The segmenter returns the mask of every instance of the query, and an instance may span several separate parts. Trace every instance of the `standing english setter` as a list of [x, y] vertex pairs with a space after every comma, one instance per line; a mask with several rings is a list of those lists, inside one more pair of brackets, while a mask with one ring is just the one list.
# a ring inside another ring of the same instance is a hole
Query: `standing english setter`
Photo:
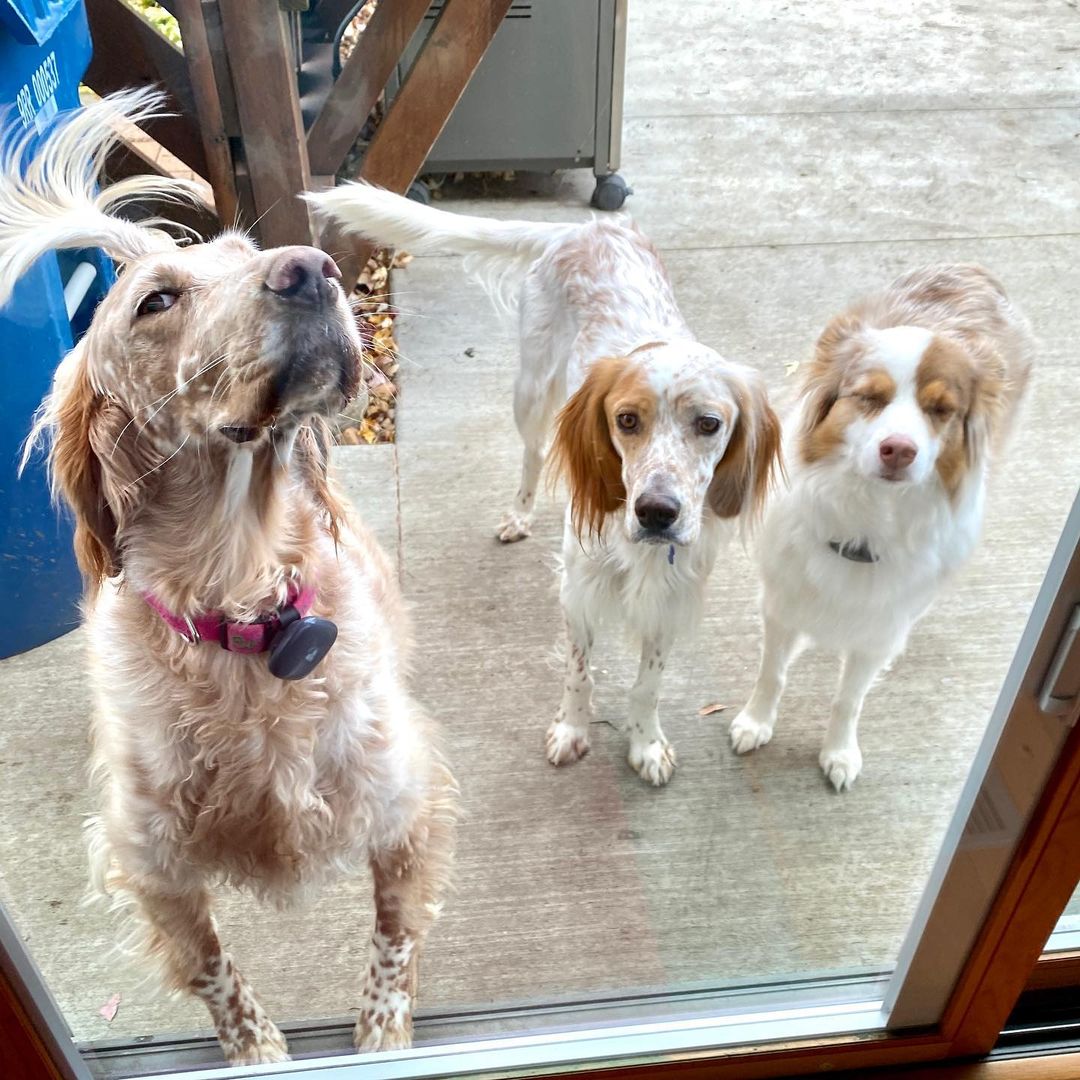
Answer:
[[8, 146], [0, 179], [0, 305], [33, 260], [49, 249], [99, 246], [124, 265], [124, 273], [99, 306], [86, 337], [62, 362], [28, 448], [45, 441], [54, 487], [76, 516], [76, 553], [86, 581], [85, 625], [96, 704], [92, 725], [96, 772], [103, 782], [100, 815], [92, 824], [91, 858], [100, 886], [137, 913], [142, 951], [158, 962], [166, 984], [204, 1000], [230, 1063], [274, 1062], [287, 1058], [286, 1042], [221, 944], [211, 910], [209, 887], [223, 881], [279, 904], [331, 875], [371, 864], [377, 917], [354, 1035], [359, 1050], [398, 1048], [410, 1044], [418, 950], [435, 915], [451, 858], [454, 782], [431, 743], [431, 728], [404, 688], [408, 631], [393, 569], [371, 535], [351, 524], [327, 477], [328, 418], [357, 391], [362, 347], [332, 259], [310, 247], [260, 251], [244, 236], [228, 232], [211, 243], [180, 247], [164, 233], [114, 216], [123, 199], [160, 190], [165, 182], [141, 176], [95, 194], [94, 181], [118, 119], [143, 120], [154, 107], [153, 97], [133, 92], [99, 102], [68, 119], [33, 153], [27, 140]]
[[548, 436], [555, 420], [553, 459], [571, 488], [562, 549], [561, 599], [567, 627], [566, 668], [561, 705], [546, 734], [547, 758], [555, 766], [576, 761], [588, 751], [593, 685], [590, 661], [597, 625], [604, 620], [626, 627], [641, 645], [639, 673], [631, 693], [627, 724], [630, 766], [649, 784], [663, 786], [674, 772], [675, 754], [660, 726], [658, 711], [660, 680], [674, 640], [696, 621], [721, 541], [723, 519], [751, 520], [760, 511], [779, 452], [780, 429], [758, 372], [730, 361], [696, 340], [679, 311], [663, 264], [650, 242], [635, 228], [601, 220], [581, 225], [498, 221], [445, 213], [364, 184], [350, 184], [307, 197], [318, 210], [348, 229], [413, 252], [459, 250], [501, 306], [517, 312], [520, 329], [520, 367], [515, 386], [514, 415], [525, 445], [522, 478], [512, 510], [498, 529], [499, 539], [508, 543], [528, 536]]

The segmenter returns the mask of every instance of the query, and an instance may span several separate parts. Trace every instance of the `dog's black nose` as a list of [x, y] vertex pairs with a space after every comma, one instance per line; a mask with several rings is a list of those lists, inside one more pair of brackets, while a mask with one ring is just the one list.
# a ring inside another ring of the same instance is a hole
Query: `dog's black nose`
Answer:
[[634, 508], [637, 519], [644, 528], [658, 532], [669, 528], [678, 518], [681, 507], [679, 502], [672, 496], [660, 493], [645, 493], [636, 500]]
[[283, 249], [276, 255], [266, 275], [265, 282], [267, 288], [278, 296], [293, 298], [302, 302], [314, 304], [326, 299], [332, 291], [330, 281], [340, 279], [341, 273], [333, 259], [317, 248], [297, 246]]

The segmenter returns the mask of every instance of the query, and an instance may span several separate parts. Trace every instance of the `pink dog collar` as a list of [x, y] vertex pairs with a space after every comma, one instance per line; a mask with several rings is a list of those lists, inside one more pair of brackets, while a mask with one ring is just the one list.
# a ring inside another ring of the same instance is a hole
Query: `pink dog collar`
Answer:
[[268, 651], [283, 624], [282, 613], [288, 608], [293, 608], [301, 619], [306, 616], [314, 603], [315, 591], [312, 587], [299, 588], [291, 584], [286, 605], [253, 622], [230, 622], [220, 613], [209, 613], [193, 619], [173, 613], [151, 594], [143, 594], [144, 600], [169, 626], [191, 643], [215, 642], [228, 651], [251, 654]]

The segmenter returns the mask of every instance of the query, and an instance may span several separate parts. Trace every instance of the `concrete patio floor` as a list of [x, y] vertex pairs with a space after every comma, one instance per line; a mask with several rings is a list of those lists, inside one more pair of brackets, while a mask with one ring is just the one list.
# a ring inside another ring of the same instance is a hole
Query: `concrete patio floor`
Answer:
[[[1042, 343], [1031, 396], [1010, 457], [994, 480], [984, 542], [975, 560], [914, 634], [908, 652], [870, 696], [860, 730], [866, 770], [849, 795], [828, 791], [815, 765], [836, 668], [832, 658], [810, 654], [795, 668], [773, 744], [743, 760], [730, 754], [725, 728], [751, 687], [759, 643], [749, 556], [735, 544], [719, 559], [701, 632], [673, 653], [661, 702], [666, 732], [679, 752], [679, 770], [667, 790], [648, 790], [627, 767], [618, 727], [636, 663], [620, 640], [603, 639], [597, 654], [598, 717], [591, 755], [570, 769], [554, 770], [543, 759], [543, 731], [558, 702], [559, 675], [551, 657], [561, 628], [551, 566], [561, 530], [561, 499], [543, 499], [531, 540], [502, 548], [492, 534], [517, 482], [520, 452], [509, 405], [517, 345], [451, 256], [416, 259], [396, 280], [404, 358], [397, 447], [340, 448], [336, 465], [359, 514], [396, 553], [415, 621], [418, 696], [441, 722], [466, 805], [454, 895], [425, 955], [421, 1008], [495, 1006], [611, 992], [751, 982], [771, 977], [888, 969], [893, 962], [1080, 478], [1080, 378], [1076, 358], [1076, 297], [1080, 295], [1080, 15], [1071, 4], [1017, 0], [896, 5], [890, 2], [631, 0], [622, 173], [636, 190], [627, 208], [661, 248], [689, 325], [720, 352], [760, 367], [781, 405], [791, 392], [784, 366], [805, 357], [824, 321], [852, 298], [906, 269], [935, 260], [978, 260], [994, 270], [1029, 316]], [[84, 775], [87, 698], [78, 632], [0, 667], [0, 892], [80, 1040], [205, 1029], [201, 1007], [149, 997], [135, 969], [109, 952], [114, 932], [102, 911], [78, 906], [86, 875], [79, 816], [90, 810]], [[366, 880], [332, 888], [306, 912], [264, 913], [244, 898], [223, 896], [218, 919], [239, 960], [277, 1020], [342, 1016], [355, 1001], [371, 914]], [[587, 172], [521, 180], [485, 199], [444, 200], [446, 208], [507, 217], [583, 219], [592, 182]], [[123, 1001], [111, 1025], [97, 1010], [116, 991]], [[698, 717], [707, 703], [727, 704], [729, 712]]]

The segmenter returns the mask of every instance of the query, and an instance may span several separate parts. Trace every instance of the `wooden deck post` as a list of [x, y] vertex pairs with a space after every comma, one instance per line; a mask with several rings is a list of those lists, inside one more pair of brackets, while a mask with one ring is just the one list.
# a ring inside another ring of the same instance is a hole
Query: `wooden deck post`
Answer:
[[[310, 186], [310, 172], [298, 97], [293, 50], [284, 14], [278, 4], [226, 2], [218, 3], [240, 129], [244, 163], [253, 198], [255, 219], [244, 223], [255, 230], [264, 247], [314, 243], [316, 239], [307, 205], [296, 196]], [[238, 171], [242, 162], [233, 160]]]

